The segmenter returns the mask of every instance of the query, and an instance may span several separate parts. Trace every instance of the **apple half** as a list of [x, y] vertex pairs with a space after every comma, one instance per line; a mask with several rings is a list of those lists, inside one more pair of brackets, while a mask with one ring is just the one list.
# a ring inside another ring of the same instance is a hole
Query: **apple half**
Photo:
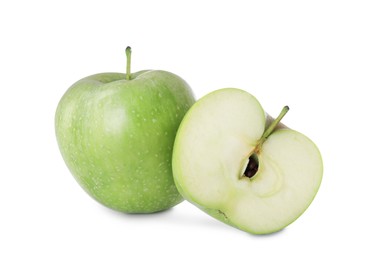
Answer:
[[321, 155], [315, 144], [307, 136], [286, 127], [279, 122], [289, 109], [285, 106], [281, 113], [275, 120], [267, 115], [255, 97], [240, 89], [228, 88], [215, 91], [205, 96], [195, 103], [185, 116], [178, 130], [173, 151], [173, 174], [176, 185], [183, 197], [210, 215], [223, 222], [248, 232], [256, 234], [266, 234], [279, 231], [294, 221], [306, 210], [313, 200], [319, 188], [322, 179], [323, 167]]

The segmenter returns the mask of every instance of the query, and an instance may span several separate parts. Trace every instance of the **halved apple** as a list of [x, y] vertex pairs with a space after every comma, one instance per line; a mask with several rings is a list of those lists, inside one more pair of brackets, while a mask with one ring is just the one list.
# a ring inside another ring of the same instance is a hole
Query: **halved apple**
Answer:
[[265, 234], [275, 232], [282, 229], [294, 221], [308, 208], [315, 196], [320, 186], [323, 170], [321, 155], [315, 144], [303, 134], [285, 127], [279, 122], [289, 109], [285, 106], [279, 116], [274, 120], [266, 114], [258, 101], [251, 94], [239, 89], [228, 88], [215, 91], [198, 100], [185, 116], [179, 128], [175, 141], [173, 156], [173, 174], [176, 185], [181, 194], [188, 200], [212, 216], [228, 224], [248, 232], [258, 234]]

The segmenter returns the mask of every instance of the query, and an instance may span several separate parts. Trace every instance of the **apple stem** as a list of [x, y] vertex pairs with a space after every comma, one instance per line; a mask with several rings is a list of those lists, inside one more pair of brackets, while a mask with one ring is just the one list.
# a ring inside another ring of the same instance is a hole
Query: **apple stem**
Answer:
[[269, 126], [263, 134], [261, 138], [258, 143], [256, 150], [258, 152], [260, 149], [262, 145], [266, 140], [273, 132], [282, 119], [286, 114], [289, 110], [289, 108], [288, 106], [284, 106], [279, 115]]
[[127, 59], [126, 72], [126, 80], [130, 80], [131, 78], [131, 51], [132, 53], [131, 48], [132, 47], [128, 46], [125, 51]]

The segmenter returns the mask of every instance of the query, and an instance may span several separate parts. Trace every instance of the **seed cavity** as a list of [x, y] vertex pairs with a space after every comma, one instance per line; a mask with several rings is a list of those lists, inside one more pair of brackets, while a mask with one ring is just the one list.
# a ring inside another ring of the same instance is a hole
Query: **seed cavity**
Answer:
[[257, 173], [259, 166], [258, 156], [254, 153], [249, 157], [249, 161], [245, 170], [243, 174], [243, 176], [250, 178], [252, 178]]

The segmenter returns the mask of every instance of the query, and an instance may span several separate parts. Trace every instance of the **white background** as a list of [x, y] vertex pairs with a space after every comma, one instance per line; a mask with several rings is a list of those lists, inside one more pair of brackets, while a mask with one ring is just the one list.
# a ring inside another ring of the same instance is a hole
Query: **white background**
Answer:
[[[0, 238], [0, 259], [333, 259], [365, 259], [366, 205], [365, 132], [366, 40], [366, 1], [309, 0], [305, 1], [163, 1], [25, 1], [1, 1], [0, 8]], [[289, 105], [291, 109], [284, 119], [284, 123], [310, 137], [318, 146], [322, 153], [324, 162], [324, 177], [319, 193], [311, 206], [298, 220], [281, 232], [265, 236], [254, 236], [222, 224], [185, 202], [166, 212], [152, 215], [127, 215], [107, 209], [95, 202], [80, 188], [67, 169], [59, 153], [54, 133], [54, 114], [58, 101], [70, 85], [82, 77], [100, 72], [125, 70], [124, 48], [128, 45], [133, 47], [132, 70], [151, 69], [164, 69], [180, 75], [191, 85], [197, 98], [219, 88], [234, 87], [245, 89], [256, 96], [268, 113], [277, 115], [284, 105]]]

